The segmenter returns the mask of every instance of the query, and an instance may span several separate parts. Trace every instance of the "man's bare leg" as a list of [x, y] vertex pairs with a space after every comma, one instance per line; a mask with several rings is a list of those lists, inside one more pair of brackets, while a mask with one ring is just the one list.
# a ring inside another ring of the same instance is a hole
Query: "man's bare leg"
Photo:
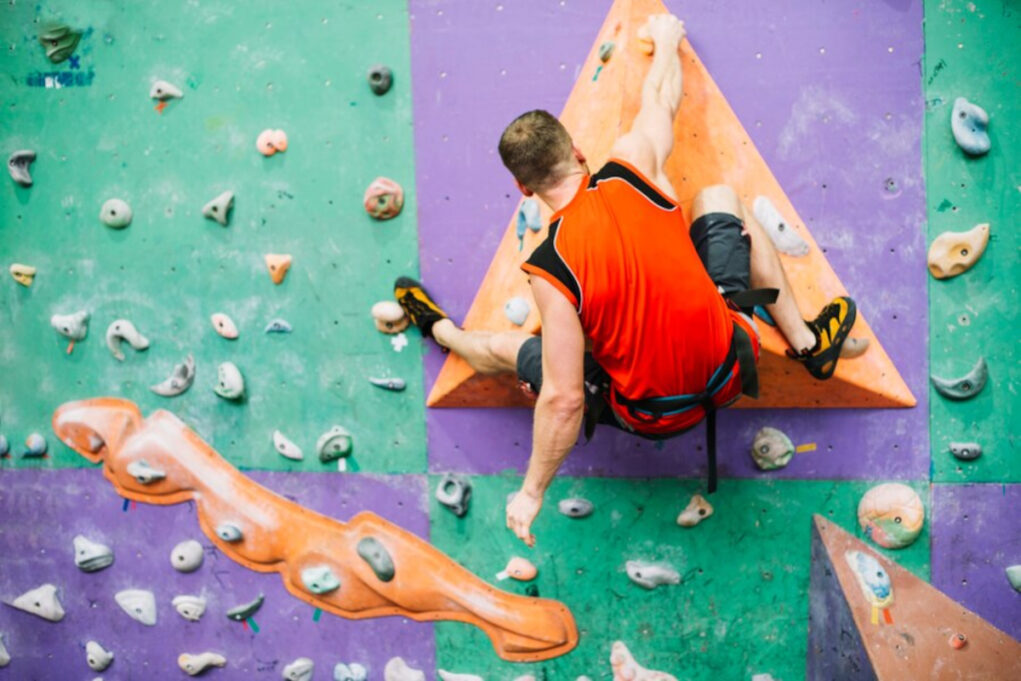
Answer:
[[533, 337], [529, 333], [514, 331], [494, 332], [466, 331], [457, 327], [450, 319], [444, 319], [435, 323], [432, 328], [432, 334], [437, 343], [465, 359], [476, 372], [484, 374], [492, 374], [516, 371], [518, 353], [523, 343]]

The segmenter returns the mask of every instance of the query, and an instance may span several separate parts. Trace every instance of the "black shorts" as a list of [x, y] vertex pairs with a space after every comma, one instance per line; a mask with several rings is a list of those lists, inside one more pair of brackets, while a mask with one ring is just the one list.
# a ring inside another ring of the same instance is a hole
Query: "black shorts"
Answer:
[[[750, 287], [750, 237], [742, 233], [744, 226], [741, 219], [729, 213], [716, 212], [702, 215], [691, 224], [690, 234], [697, 252], [710, 277], [723, 295], [746, 290]], [[520, 349], [517, 358], [517, 376], [522, 385], [536, 394], [540, 392], [542, 384], [542, 363], [541, 336], [536, 336], [526, 341]], [[597, 397], [601, 402], [603, 394], [609, 385], [609, 377], [605, 371], [594, 359], [590, 353], [586, 353], [584, 363], [586, 402], [590, 409]], [[610, 409], [603, 409], [598, 422], [620, 426]], [[745, 313], [751, 317], [751, 310]]]

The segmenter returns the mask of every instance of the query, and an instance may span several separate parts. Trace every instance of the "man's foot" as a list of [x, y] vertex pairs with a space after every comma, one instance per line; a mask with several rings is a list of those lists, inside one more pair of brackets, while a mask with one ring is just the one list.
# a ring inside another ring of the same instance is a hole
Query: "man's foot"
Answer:
[[413, 325], [418, 327], [424, 337], [432, 337], [432, 328], [435, 323], [449, 317], [429, 295], [420, 282], [409, 277], [397, 277], [394, 286], [394, 296]]
[[819, 317], [806, 323], [816, 337], [815, 347], [798, 352], [787, 350], [788, 356], [802, 363], [813, 377], [822, 380], [830, 378], [834, 372], [841, 350], [856, 319], [856, 306], [851, 298], [842, 296], [836, 298], [820, 312]]

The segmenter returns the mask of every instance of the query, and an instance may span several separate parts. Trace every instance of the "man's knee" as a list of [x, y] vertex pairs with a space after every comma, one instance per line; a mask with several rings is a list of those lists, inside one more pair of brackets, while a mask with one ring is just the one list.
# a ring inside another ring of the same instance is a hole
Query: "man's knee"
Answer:
[[706, 187], [699, 191], [696, 195], [693, 203], [692, 220], [706, 214], [720, 212], [741, 216], [739, 199], [737, 194], [731, 186], [724, 184], [719, 184]]

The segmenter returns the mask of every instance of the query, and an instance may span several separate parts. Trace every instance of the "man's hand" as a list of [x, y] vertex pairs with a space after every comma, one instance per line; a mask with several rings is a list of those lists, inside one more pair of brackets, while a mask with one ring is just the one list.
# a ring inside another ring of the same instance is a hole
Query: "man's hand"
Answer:
[[507, 527], [513, 531], [528, 547], [534, 547], [535, 537], [530, 532], [531, 524], [537, 516], [542, 505], [543, 500], [541, 496], [537, 497], [521, 489], [508, 504], [506, 511]]

